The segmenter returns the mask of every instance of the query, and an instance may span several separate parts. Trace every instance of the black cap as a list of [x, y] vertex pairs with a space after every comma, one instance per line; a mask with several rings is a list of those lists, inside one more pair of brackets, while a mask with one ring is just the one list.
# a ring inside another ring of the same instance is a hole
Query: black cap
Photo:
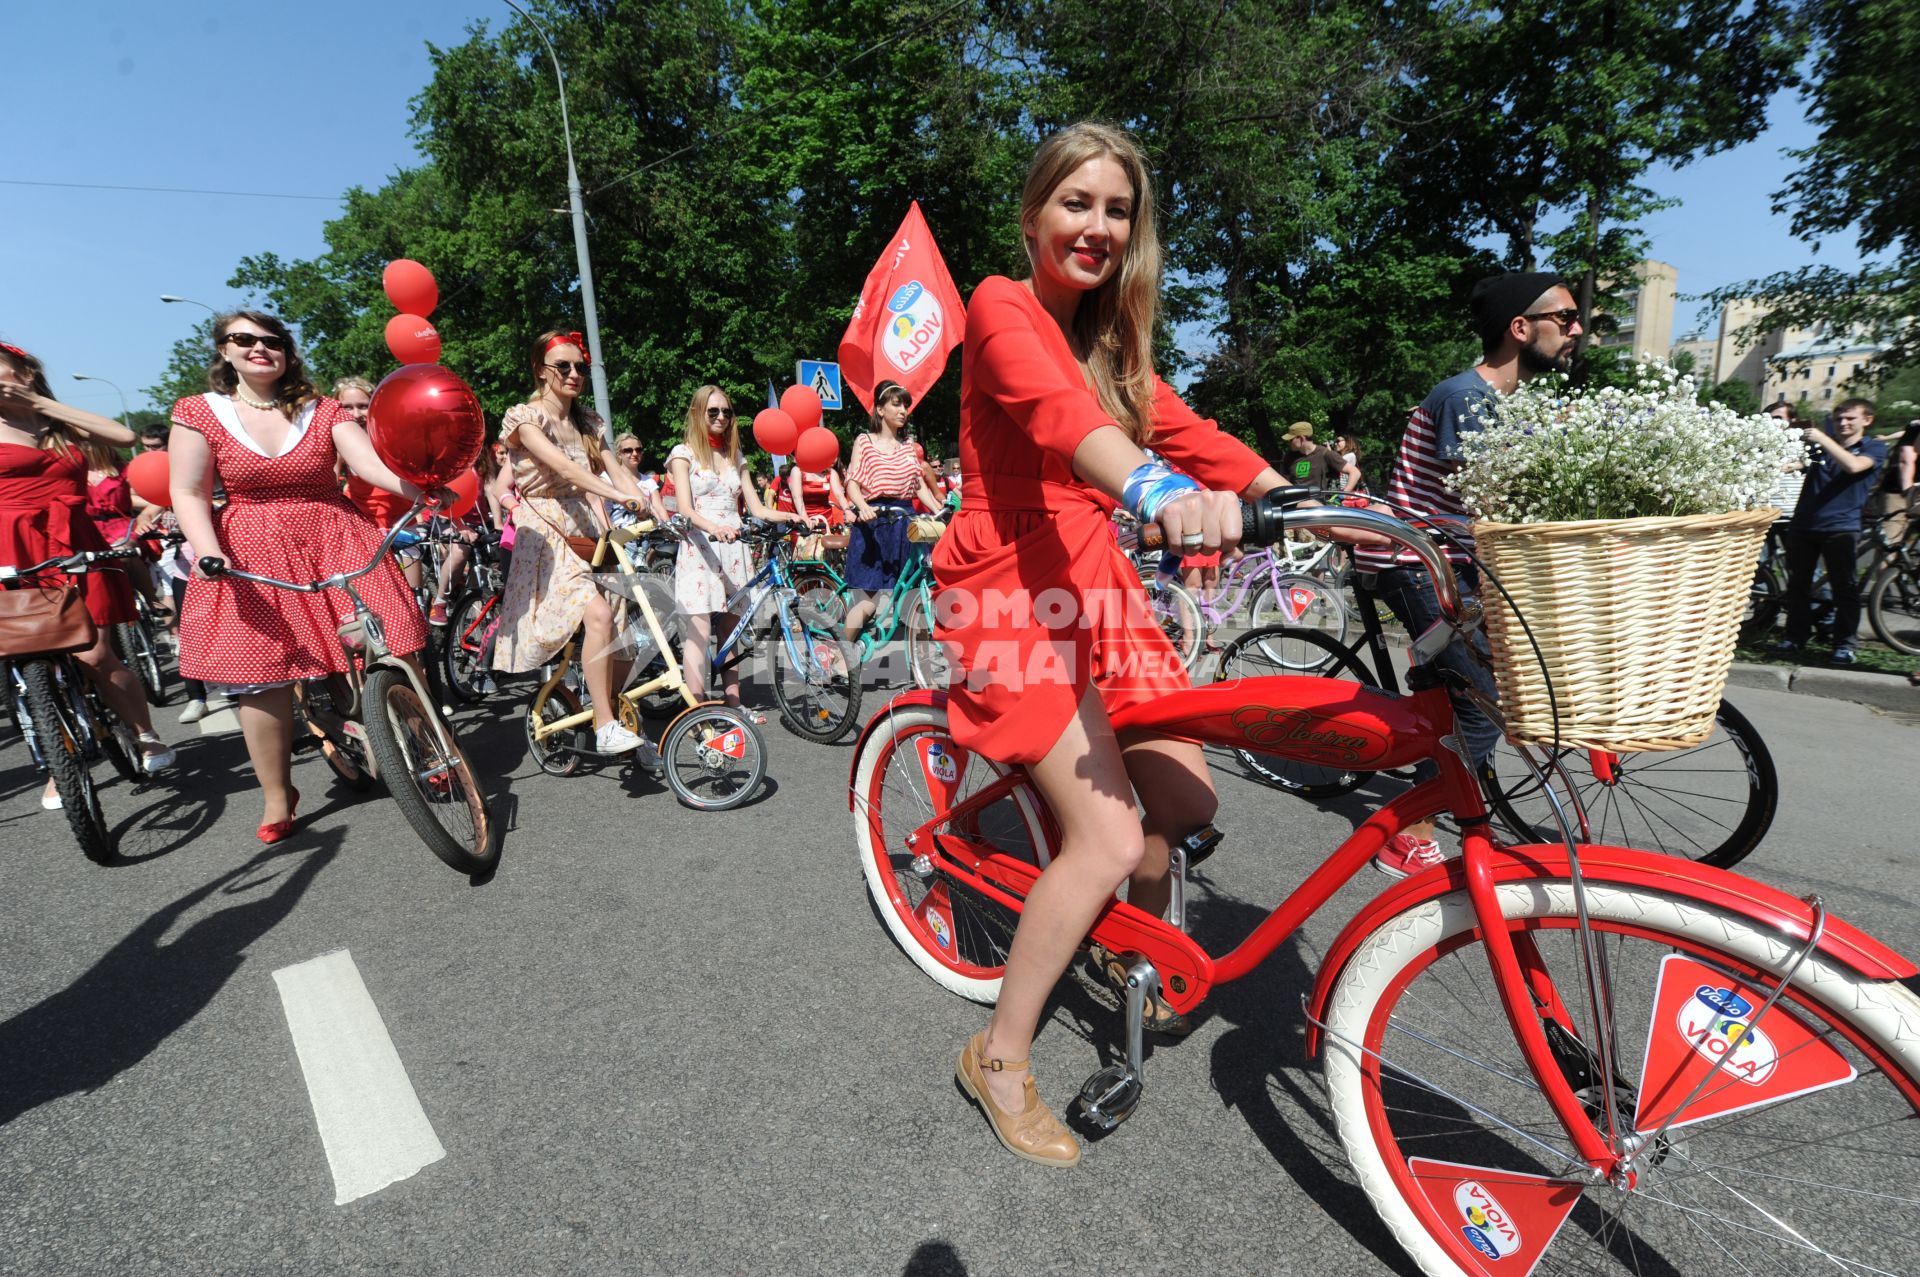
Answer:
[[1514, 317], [1524, 315], [1537, 299], [1554, 286], [1568, 287], [1563, 277], [1554, 272], [1511, 272], [1488, 277], [1477, 282], [1471, 293], [1471, 306], [1475, 332], [1488, 344], [1495, 343]]

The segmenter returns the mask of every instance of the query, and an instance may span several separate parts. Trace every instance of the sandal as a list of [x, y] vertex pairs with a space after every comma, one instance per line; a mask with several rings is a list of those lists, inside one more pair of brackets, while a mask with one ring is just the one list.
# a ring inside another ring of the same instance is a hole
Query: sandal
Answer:
[[[1027, 1060], [1009, 1061], [984, 1057], [984, 1030], [969, 1039], [956, 1065], [955, 1077], [962, 1090], [980, 1106], [998, 1140], [1017, 1157], [1047, 1165], [1072, 1166], [1080, 1160], [1081, 1148], [1072, 1134], [1040, 1099]], [[1023, 1088], [1024, 1107], [1018, 1112], [1002, 1109], [994, 1100], [984, 1081], [985, 1071], [1012, 1071], [1029, 1069]]]
[[[1183, 1038], [1191, 1034], [1196, 1026], [1190, 1018], [1172, 1009], [1157, 992], [1143, 1005], [1142, 1022], [1147, 1029], [1175, 1038]], [[1121, 958], [1097, 944], [1089, 946], [1089, 957], [1102, 977], [1121, 996], [1123, 1008], [1127, 990], [1127, 967]]]

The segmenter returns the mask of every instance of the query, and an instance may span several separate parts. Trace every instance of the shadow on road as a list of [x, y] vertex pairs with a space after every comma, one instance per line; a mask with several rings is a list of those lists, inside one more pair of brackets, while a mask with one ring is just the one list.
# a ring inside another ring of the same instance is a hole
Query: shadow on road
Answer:
[[902, 1277], [967, 1277], [968, 1271], [954, 1247], [945, 1241], [929, 1240], [916, 1247], [902, 1271]]
[[[118, 943], [72, 985], [0, 1024], [0, 1126], [40, 1105], [63, 1096], [97, 1089], [139, 1062], [204, 1008], [242, 965], [248, 948], [289, 914], [320, 870], [338, 855], [343, 832], [327, 831], [297, 836], [288, 844], [267, 850], [158, 911]], [[185, 914], [219, 894], [241, 899], [196, 920], [171, 939], [161, 943]]]

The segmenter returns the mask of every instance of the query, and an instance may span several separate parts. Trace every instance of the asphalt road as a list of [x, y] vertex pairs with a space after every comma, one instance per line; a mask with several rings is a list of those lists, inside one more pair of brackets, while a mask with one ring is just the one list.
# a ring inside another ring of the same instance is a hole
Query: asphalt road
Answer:
[[[1020, 1164], [1003, 1153], [952, 1083], [953, 1058], [984, 1012], [938, 989], [901, 956], [871, 911], [853, 854], [845, 785], [851, 749], [807, 744], [769, 723], [770, 780], [761, 798], [735, 813], [692, 813], [652, 782], [605, 772], [555, 780], [529, 763], [513, 701], [504, 696], [461, 722], [514, 821], [498, 875], [476, 886], [431, 858], [384, 797], [340, 792], [316, 757], [299, 762], [303, 829], [271, 851], [254, 842], [258, 808], [238, 736], [197, 734], [158, 711], [182, 763], [164, 787], [108, 786], [103, 801], [137, 858], [104, 868], [81, 858], [58, 815], [39, 811], [39, 784], [17, 737], [0, 749], [0, 1272], [23, 1273], [307, 1272], [931, 1274], [1407, 1272], [1337, 1155], [1316, 1069], [1303, 1059], [1298, 1002], [1337, 926], [1386, 880], [1357, 881], [1263, 968], [1217, 995], [1215, 1014], [1187, 1041], [1153, 1049], [1142, 1110], [1069, 1173]], [[1819, 890], [1833, 910], [1910, 954], [1920, 953], [1920, 729], [1847, 703], [1743, 690], [1735, 698], [1766, 735], [1783, 776], [1780, 816], [1748, 870], [1795, 895]], [[350, 953], [445, 1156], [386, 1188], [341, 1205], [274, 972], [343, 948]], [[1252, 784], [1225, 760], [1216, 769], [1228, 839], [1198, 884], [1198, 933], [1223, 948], [1299, 881], [1384, 786], [1321, 809]], [[1120, 1037], [1119, 1015], [1080, 982], [1066, 981], [1034, 1055], [1044, 1094], [1059, 1107]]]

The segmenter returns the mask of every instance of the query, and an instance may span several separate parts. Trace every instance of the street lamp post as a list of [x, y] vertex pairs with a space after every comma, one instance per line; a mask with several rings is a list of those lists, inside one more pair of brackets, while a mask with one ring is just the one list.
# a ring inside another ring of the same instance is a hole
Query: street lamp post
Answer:
[[567, 162], [569, 197], [581, 288], [592, 384], [596, 410], [601, 417], [603, 430], [610, 440], [613, 432], [613, 421], [602, 353], [581, 189], [574, 158], [563, 72], [552, 44], [538, 22], [514, 0], [503, 0], [526, 20], [548, 49], [558, 84]]
[[208, 304], [191, 299], [168, 294], [162, 294], [159, 299], [165, 303], [184, 303], [199, 306], [207, 310], [217, 318], [220, 313]]
[[120, 387], [115, 383], [105, 378], [74, 373], [73, 378], [80, 382], [94, 381], [109, 385], [119, 397], [122, 405], [122, 425], [130, 431], [130, 415], [126, 398]]

